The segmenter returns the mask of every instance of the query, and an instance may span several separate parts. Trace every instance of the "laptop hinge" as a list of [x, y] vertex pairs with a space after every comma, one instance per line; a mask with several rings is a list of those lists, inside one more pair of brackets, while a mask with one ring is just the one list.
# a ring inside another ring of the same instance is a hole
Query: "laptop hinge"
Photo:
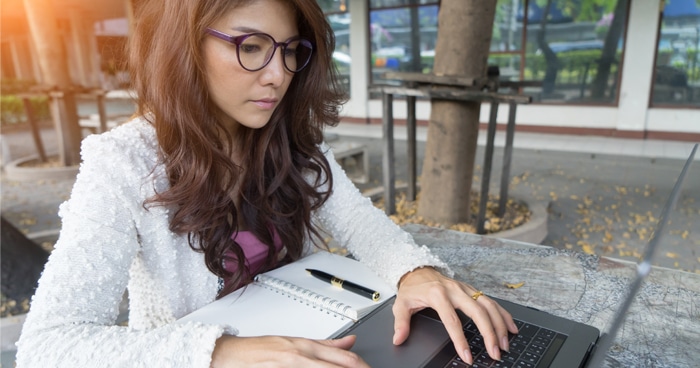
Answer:
[[598, 347], [597, 342], [601, 340], [605, 333], [603, 333], [595, 342], [591, 342], [588, 347], [586, 354], [579, 367], [579, 368], [583, 368], [588, 366], [588, 362], [590, 361], [590, 357], [594, 354]]

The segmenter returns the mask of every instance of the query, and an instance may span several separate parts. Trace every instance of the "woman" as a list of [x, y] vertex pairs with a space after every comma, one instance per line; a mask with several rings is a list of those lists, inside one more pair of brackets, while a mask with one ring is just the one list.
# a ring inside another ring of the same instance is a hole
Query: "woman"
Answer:
[[[256, 274], [300, 258], [322, 244], [319, 227], [324, 229], [398, 290], [394, 308], [395, 322], [394, 344], [400, 344], [408, 337], [410, 315], [428, 306], [437, 310], [462, 358], [471, 363], [469, 349], [454, 309], [458, 308], [474, 319], [483, 334], [492, 357], [499, 359], [501, 349], [507, 349], [506, 333], [518, 331], [508, 313], [487, 297], [471, 298], [478, 290], [446, 277], [451, 271], [424, 247], [420, 247], [358, 192], [335, 161], [327, 145], [322, 142], [322, 127], [337, 122], [337, 108], [342, 101], [331, 64], [334, 41], [332, 32], [315, 0], [148, 0], [137, 5], [130, 64], [141, 116], [107, 133], [83, 140], [83, 162], [70, 199], [59, 208], [64, 227], [41, 279], [18, 345], [17, 366], [197, 366], [232, 367], [266, 363], [270, 365], [366, 367], [366, 363], [349, 350], [355, 337], [324, 341], [272, 336], [251, 338], [231, 336], [229, 326], [176, 324], [172, 322], [247, 283]], [[129, 327], [115, 326], [119, 303], [128, 288], [130, 303]]]

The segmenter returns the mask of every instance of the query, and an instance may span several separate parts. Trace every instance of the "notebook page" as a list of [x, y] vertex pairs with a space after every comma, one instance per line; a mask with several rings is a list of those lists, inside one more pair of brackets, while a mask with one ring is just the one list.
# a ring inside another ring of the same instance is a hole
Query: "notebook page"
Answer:
[[192, 321], [221, 325], [229, 325], [238, 329], [238, 336], [259, 336], [272, 335], [301, 337], [315, 339], [325, 339], [330, 337], [338, 331], [343, 330], [353, 323], [351, 319], [343, 318], [311, 306], [260, 286], [252, 284], [247, 287], [239, 290], [200, 309], [178, 320], [182, 323]]
[[[278, 269], [267, 272], [265, 275], [281, 279], [295, 285], [336, 300], [344, 304], [350, 305], [358, 314], [359, 319], [395, 295], [394, 290], [382, 279], [360, 262], [349, 258], [324, 251], [320, 251]], [[341, 278], [380, 292], [380, 299], [376, 302], [370, 299], [331, 285], [310, 275], [305, 268], [320, 270]]]

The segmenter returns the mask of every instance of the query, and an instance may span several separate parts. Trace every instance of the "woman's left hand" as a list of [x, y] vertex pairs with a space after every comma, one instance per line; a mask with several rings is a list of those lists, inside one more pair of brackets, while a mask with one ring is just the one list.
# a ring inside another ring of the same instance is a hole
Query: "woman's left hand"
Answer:
[[431, 267], [424, 267], [405, 274], [400, 281], [396, 300], [393, 307], [393, 312], [395, 318], [393, 344], [398, 345], [402, 344], [408, 337], [410, 332], [410, 320], [412, 315], [421, 310], [430, 307], [437, 312], [447, 331], [460, 357], [469, 364], [473, 363], [469, 346], [464, 333], [462, 324], [457, 314], [456, 309], [461, 311], [473, 320], [482, 335], [490, 357], [497, 360], [501, 359], [500, 350], [508, 351], [508, 332], [515, 333], [519, 332], [510, 314], [493, 300], [484, 295], [475, 296], [480, 291], [469, 285], [444, 276]]

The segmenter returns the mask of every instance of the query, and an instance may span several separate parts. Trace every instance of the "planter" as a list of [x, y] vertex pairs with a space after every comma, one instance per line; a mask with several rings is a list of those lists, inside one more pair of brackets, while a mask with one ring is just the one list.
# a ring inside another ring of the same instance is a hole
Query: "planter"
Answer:
[[10, 180], [17, 181], [26, 181], [51, 179], [58, 180], [65, 180], [74, 179], [78, 173], [79, 165], [63, 167], [35, 167], [23, 165], [29, 162], [40, 159], [38, 155], [32, 155], [9, 162], [5, 168], [5, 177]]
[[[539, 244], [547, 237], [548, 233], [547, 223], [548, 217], [547, 211], [545, 205], [539, 202], [531, 202], [518, 198], [511, 198], [521, 203], [525, 204], [531, 213], [530, 219], [522, 225], [506, 230], [485, 234], [485, 236], [500, 238], [518, 241], [534, 244]], [[364, 192], [363, 195], [370, 198], [373, 202], [383, 197], [384, 187], [378, 187]], [[406, 184], [396, 186], [397, 193], [406, 190]]]
[[12, 351], [16, 350], [15, 343], [19, 338], [24, 321], [26, 317], [26, 314], [18, 315], [0, 318], [0, 328], [1, 332], [0, 343], [1, 352]]

